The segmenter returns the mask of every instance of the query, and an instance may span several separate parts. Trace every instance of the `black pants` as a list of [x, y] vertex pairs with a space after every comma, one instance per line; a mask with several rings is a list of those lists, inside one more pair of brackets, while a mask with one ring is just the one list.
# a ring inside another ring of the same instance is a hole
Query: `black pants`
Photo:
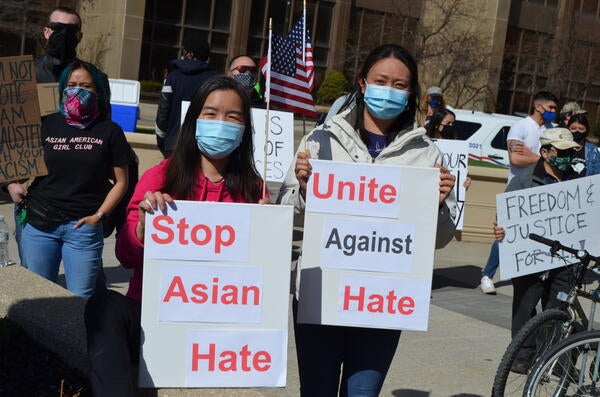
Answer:
[[135, 397], [137, 393], [137, 369], [139, 361], [140, 328], [141, 304], [114, 291], [100, 288], [94, 294], [87, 302], [84, 316], [86, 325], [88, 354], [91, 368], [90, 379], [93, 391], [94, 397]]
[[516, 335], [526, 322], [536, 314], [536, 307], [541, 298], [542, 309], [546, 309], [559, 306], [561, 302], [556, 299], [557, 293], [562, 291], [567, 293], [570, 288], [570, 284], [569, 280], [573, 277], [571, 267], [562, 267], [556, 269], [550, 270], [547, 278], [543, 281], [538, 273], [527, 275], [511, 279], [513, 287], [512, 321], [511, 334], [513, 338]]

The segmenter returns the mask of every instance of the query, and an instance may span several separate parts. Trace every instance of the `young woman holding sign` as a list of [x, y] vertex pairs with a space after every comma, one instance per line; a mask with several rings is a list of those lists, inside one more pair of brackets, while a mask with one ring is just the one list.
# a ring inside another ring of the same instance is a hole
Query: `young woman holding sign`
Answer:
[[[417, 65], [412, 56], [402, 47], [395, 45], [384, 45], [375, 49], [369, 54], [356, 79], [356, 86], [340, 113], [330, 119], [302, 139], [298, 151], [295, 167], [290, 170], [280, 193], [279, 202], [294, 205], [299, 213], [304, 210], [306, 186], [311, 172], [310, 158], [339, 161], [427, 167], [440, 167], [442, 155], [435, 145], [425, 134], [425, 128], [414, 129], [419, 93]], [[306, 397], [333, 396], [343, 396], [378, 396], [399, 340], [400, 331], [393, 330], [302, 324], [295, 322], [295, 331], [300, 377], [301, 395]], [[452, 239], [455, 229], [446, 200], [453, 188], [455, 179], [446, 169], [440, 168], [438, 233], [429, 237], [436, 240], [436, 246], [442, 247]]]
[[116, 241], [116, 254], [123, 267], [134, 270], [126, 297], [112, 290], [98, 291], [89, 301], [86, 307], [85, 317], [88, 334], [88, 352], [91, 364], [91, 383], [96, 397], [111, 396], [135, 396], [137, 371], [136, 367], [139, 355], [140, 319], [144, 243], [145, 215], [163, 209], [175, 199], [205, 201], [247, 203], [269, 203], [268, 198], [261, 198], [263, 181], [254, 167], [251, 118], [249, 100], [244, 88], [230, 77], [215, 77], [206, 81], [194, 94], [173, 153], [170, 157], [144, 173], [137, 185], [127, 210], [127, 220]]
[[[30, 270], [52, 281], [57, 281], [60, 262], [63, 261], [68, 290], [86, 299], [92, 295], [102, 266], [103, 236], [102, 219], [113, 211], [127, 190], [128, 184], [127, 170], [130, 159], [130, 148], [120, 126], [110, 120], [109, 88], [104, 74], [90, 63], [75, 61], [65, 68], [59, 81], [59, 90], [62, 94], [59, 112], [48, 116], [43, 121], [41, 135], [45, 161], [48, 171], [47, 175], [35, 178], [27, 193], [21, 185], [13, 183], [8, 186], [11, 197], [21, 208], [18, 217], [24, 224], [20, 241], [23, 264]], [[108, 191], [106, 183], [110, 179], [116, 181]]]

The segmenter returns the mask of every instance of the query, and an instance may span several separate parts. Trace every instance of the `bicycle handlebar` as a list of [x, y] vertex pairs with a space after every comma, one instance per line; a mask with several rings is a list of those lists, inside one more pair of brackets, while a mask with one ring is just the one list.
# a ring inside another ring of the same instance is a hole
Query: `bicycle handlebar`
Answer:
[[[556, 253], [559, 249], [572, 254], [580, 260], [586, 260], [586, 262], [593, 261], [596, 263], [600, 263], [600, 258], [590, 255], [586, 250], [580, 250], [570, 247], [568, 247], [562, 244], [557, 240], [551, 240], [541, 236], [534, 233], [530, 233], [528, 237], [532, 240], [551, 247], [551, 253]], [[583, 251], [585, 255], [581, 256], [579, 253]]]

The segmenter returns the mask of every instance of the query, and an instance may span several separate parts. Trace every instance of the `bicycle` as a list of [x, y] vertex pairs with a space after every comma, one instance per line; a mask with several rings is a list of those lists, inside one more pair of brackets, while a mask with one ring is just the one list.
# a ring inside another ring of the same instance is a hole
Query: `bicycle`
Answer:
[[[537, 360], [551, 347], [572, 334], [585, 329], [592, 329], [596, 305], [600, 300], [600, 290], [586, 291], [583, 287], [583, 281], [587, 268], [596, 267], [599, 258], [590, 255], [586, 250], [579, 250], [562, 245], [559, 241], [550, 240], [535, 234], [531, 233], [528, 238], [550, 247], [550, 255], [561, 259], [568, 264], [566, 259], [557, 253], [561, 250], [570, 253], [577, 258], [577, 262], [573, 263], [570, 267], [574, 275], [568, 292], [558, 292], [556, 299], [562, 302], [559, 307], [542, 311], [529, 320], [513, 338], [506, 350], [499, 364], [494, 380], [492, 391], [492, 397], [512, 396], [521, 394], [525, 389], [527, 378]], [[518, 369], [514, 364], [523, 348], [532, 348], [532, 352], [526, 366]], [[588, 318], [579, 300], [580, 297], [588, 299], [593, 303]]]

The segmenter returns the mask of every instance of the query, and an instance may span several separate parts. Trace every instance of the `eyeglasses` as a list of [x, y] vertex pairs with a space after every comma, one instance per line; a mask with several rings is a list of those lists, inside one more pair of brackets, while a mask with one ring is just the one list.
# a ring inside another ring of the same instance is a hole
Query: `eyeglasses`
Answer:
[[80, 26], [77, 24], [66, 24], [58, 22], [47, 22], [49, 23], [45, 26], [48, 28], [55, 31], [60, 31], [64, 29], [66, 30], [67, 29], [72, 30], [76, 32], [80, 32]]
[[257, 68], [256, 66], [240, 65], [236, 67], [230, 70], [232, 71], [230, 72], [237, 71], [240, 73], [243, 73], [247, 71], [249, 71], [254, 74], [257, 72]]

